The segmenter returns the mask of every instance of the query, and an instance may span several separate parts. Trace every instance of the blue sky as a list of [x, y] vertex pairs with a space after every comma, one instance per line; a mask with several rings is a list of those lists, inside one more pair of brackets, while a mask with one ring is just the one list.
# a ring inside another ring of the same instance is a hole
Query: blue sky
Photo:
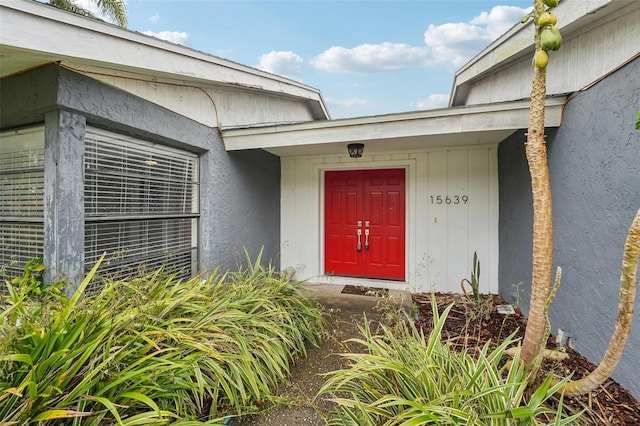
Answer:
[[128, 28], [184, 45], [197, 50], [296, 80], [320, 90], [333, 119], [446, 107], [455, 71], [496, 38], [518, 22], [533, 4], [533, 0], [478, 0], [346, 1], [297, 0], [293, 1], [205, 0], [127, 0]]

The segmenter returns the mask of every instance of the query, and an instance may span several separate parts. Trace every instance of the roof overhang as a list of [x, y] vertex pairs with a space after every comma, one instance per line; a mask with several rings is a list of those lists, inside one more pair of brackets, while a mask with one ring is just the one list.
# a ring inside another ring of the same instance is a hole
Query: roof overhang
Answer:
[[[533, 20], [529, 20], [526, 24], [518, 23], [490, 44], [456, 72], [454, 80], [449, 106], [463, 105], [466, 101], [468, 93], [474, 82], [501, 69], [509, 66], [525, 57], [532, 57], [534, 49], [533, 44]], [[628, 0], [591, 0], [587, 1], [561, 1], [554, 11], [557, 15], [562, 17], [559, 21], [558, 26], [566, 39], [584, 28], [588, 28], [604, 16], [617, 12], [622, 13], [621, 9], [625, 8], [632, 2]]]
[[201, 86], [224, 86], [237, 88], [241, 90], [267, 92], [280, 97], [293, 98], [306, 102], [315, 119], [326, 120], [329, 115], [319, 90], [296, 81], [217, 57], [186, 47], [94, 19], [67, 12], [37, 1], [23, 0], [0, 0], [0, 76], [5, 77], [33, 68], [54, 62], [91, 66], [117, 71], [181, 81]]
[[[275, 126], [231, 129], [222, 129], [222, 135], [227, 151], [262, 149], [280, 157], [340, 153], [346, 153], [346, 144], [356, 142], [365, 143], [365, 153], [388, 151], [413, 150], [426, 148], [497, 144], [518, 130], [528, 128], [530, 100], [468, 106], [404, 113]], [[545, 127], [560, 127], [566, 97], [555, 97], [546, 99]]]

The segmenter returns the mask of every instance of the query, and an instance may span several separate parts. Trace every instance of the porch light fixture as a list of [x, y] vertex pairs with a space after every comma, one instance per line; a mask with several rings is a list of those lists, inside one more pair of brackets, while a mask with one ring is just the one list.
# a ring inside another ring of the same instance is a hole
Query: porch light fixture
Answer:
[[347, 147], [349, 155], [351, 158], [358, 158], [362, 157], [364, 149], [364, 144], [360, 143], [352, 143], [347, 145]]

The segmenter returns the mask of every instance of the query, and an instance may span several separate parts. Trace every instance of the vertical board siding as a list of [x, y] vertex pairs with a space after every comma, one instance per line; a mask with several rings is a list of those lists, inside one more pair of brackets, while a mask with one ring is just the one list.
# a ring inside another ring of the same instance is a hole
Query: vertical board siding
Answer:
[[492, 223], [497, 220], [496, 178], [494, 170], [495, 162], [491, 161], [491, 156], [496, 154], [494, 149], [482, 149], [452, 150], [428, 153], [426, 163], [427, 170], [426, 181], [417, 183], [426, 187], [426, 191], [418, 190], [418, 221], [425, 220], [425, 226], [418, 227], [418, 254], [422, 254], [426, 261], [419, 269], [423, 269], [421, 276], [429, 278], [428, 283], [422, 278], [414, 284], [423, 291], [433, 287], [441, 291], [459, 292], [461, 278], [469, 278], [472, 266], [473, 253], [477, 252], [483, 271], [480, 281], [482, 292], [495, 292], [497, 288], [496, 272], [497, 254], [493, 248], [497, 237], [496, 230]]
[[[636, 24], [640, 19], [640, 10], [631, 4], [607, 20], [596, 22], [582, 33], [572, 34], [563, 28], [563, 44], [560, 50], [550, 53], [550, 59], [547, 71], [547, 93], [552, 94], [560, 94], [577, 91], [619, 66], [638, 53], [640, 42], [640, 27]], [[501, 102], [511, 100], [527, 98], [530, 94], [532, 73], [531, 62], [531, 55], [525, 55], [516, 63], [492, 73], [472, 85], [465, 104], [469, 105], [483, 103]], [[558, 16], [559, 24], [562, 24], [562, 16]], [[530, 37], [533, 43], [533, 32]]]
[[154, 103], [210, 127], [217, 127], [216, 106], [212, 105], [213, 90], [195, 87], [187, 82], [173, 81], [159, 82], [141, 79], [139, 75], [112, 71], [114, 74], [106, 73], [103, 68], [72, 64], [77, 68], [85, 70], [89, 76], [110, 85]]
[[82, 64], [68, 63], [75, 69], [86, 72], [88, 76], [154, 103], [207, 126], [212, 127], [234, 126], [250, 123], [272, 123], [309, 121], [314, 119], [313, 113], [309, 110], [307, 101], [281, 97], [267, 93], [249, 92], [219, 85], [206, 87], [199, 86], [187, 80], [166, 80], [159, 78], [155, 80], [147, 80], [148, 76], [143, 78], [138, 74], [112, 70]]
[[[441, 204], [431, 204], [430, 196], [437, 197], [441, 190], [447, 186], [448, 174], [448, 165], [446, 159], [446, 151], [441, 152], [435, 152], [427, 155], [427, 182], [418, 182], [418, 195], [417, 200], [418, 216], [417, 220], [426, 220], [427, 225], [426, 232], [416, 236], [419, 251], [427, 261], [421, 269], [425, 272], [422, 276], [428, 278], [429, 281], [420, 280], [415, 286], [424, 289], [431, 289], [431, 287], [444, 290], [449, 288], [445, 285], [448, 280], [448, 268], [447, 255], [450, 243], [447, 232], [447, 222], [445, 217], [446, 207]], [[426, 188], [420, 187], [426, 183]]]
[[320, 242], [319, 227], [319, 180], [314, 177], [312, 164], [310, 159], [300, 159], [293, 161], [286, 159], [282, 159], [282, 177], [281, 202], [283, 207], [281, 211], [281, 241], [282, 259], [281, 264], [283, 268], [290, 267], [295, 268], [298, 279], [318, 274], [320, 254], [317, 248]]
[[[322, 177], [325, 170], [372, 169], [394, 167], [406, 167], [406, 207], [407, 227], [405, 248], [406, 252], [407, 282], [412, 292], [438, 291], [459, 292], [461, 278], [469, 278], [472, 267], [473, 252], [477, 252], [482, 268], [480, 281], [482, 293], [497, 292], [498, 236], [497, 147], [438, 149], [423, 152], [365, 155], [358, 163], [333, 156], [282, 158], [282, 222], [281, 226], [282, 268], [291, 267], [296, 269], [298, 279], [314, 280], [323, 277], [323, 196]], [[438, 205], [437, 196], [442, 197], [442, 203]], [[468, 197], [465, 204], [462, 197]]]

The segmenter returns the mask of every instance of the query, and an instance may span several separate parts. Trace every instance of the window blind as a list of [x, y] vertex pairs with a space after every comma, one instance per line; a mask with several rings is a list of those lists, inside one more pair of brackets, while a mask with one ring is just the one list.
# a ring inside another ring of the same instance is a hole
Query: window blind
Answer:
[[44, 220], [43, 204], [44, 196], [44, 126], [29, 127], [0, 133], [0, 289], [5, 290], [4, 279], [9, 279], [21, 275], [25, 264], [31, 259], [43, 256], [44, 232], [43, 226]]
[[182, 276], [188, 276], [196, 272], [197, 254], [197, 232], [199, 183], [198, 178], [198, 159], [195, 154], [89, 127], [85, 136], [85, 187], [84, 196], [85, 218], [85, 266], [90, 269], [103, 252], [107, 252], [107, 261], [101, 272], [115, 278], [137, 273], [141, 270], [150, 271], [163, 267]]

